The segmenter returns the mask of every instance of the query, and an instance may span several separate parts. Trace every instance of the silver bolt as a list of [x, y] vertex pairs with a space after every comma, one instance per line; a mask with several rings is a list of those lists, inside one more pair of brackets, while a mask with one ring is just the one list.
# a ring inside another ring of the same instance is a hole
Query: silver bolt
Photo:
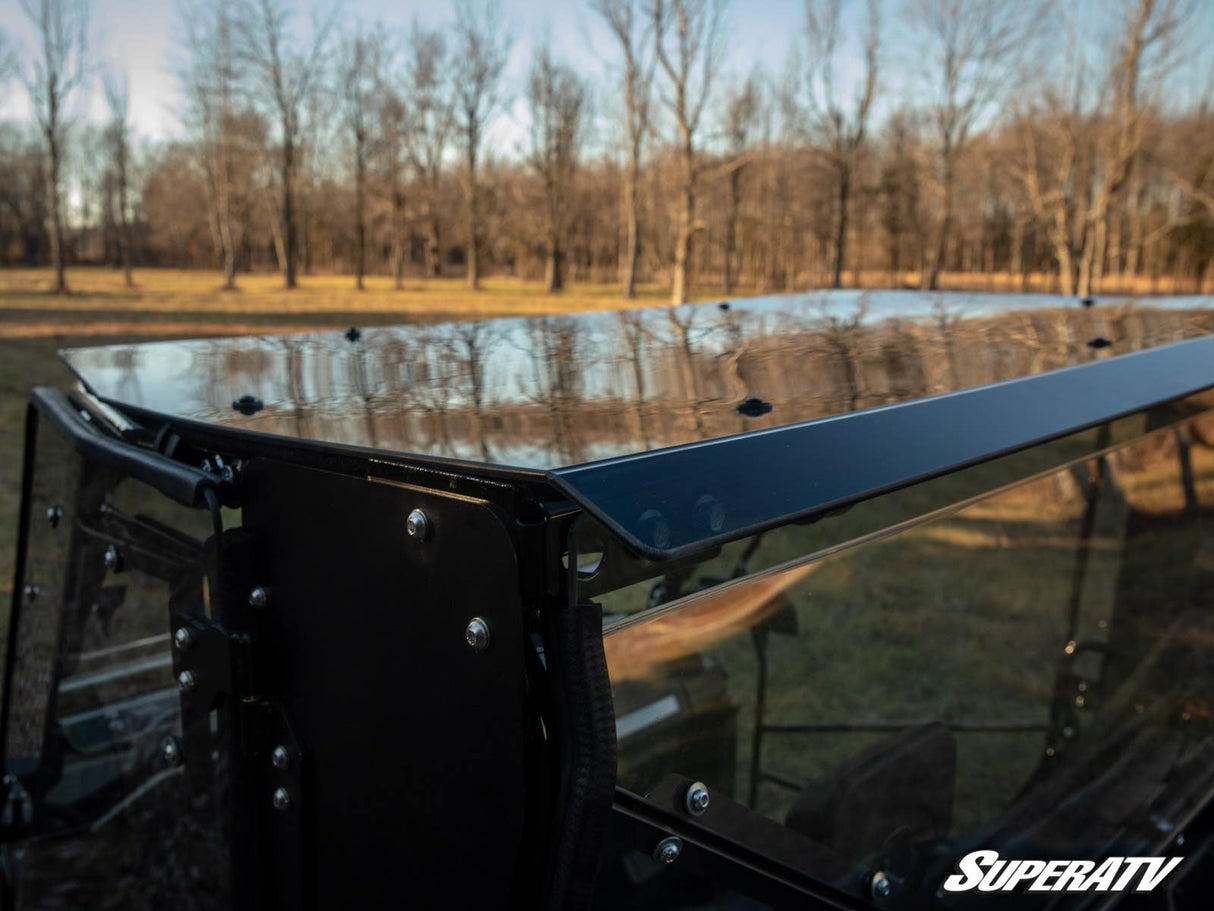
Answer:
[[489, 647], [491, 640], [491, 634], [488, 622], [480, 617], [474, 617], [468, 623], [465, 632], [465, 641], [475, 652], [483, 652]]
[[290, 793], [284, 788], [280, 787], [275, 789], [272, 795], [272, 804], [276, 810], [285, 811], [290, 809], [293, 802]]
[[111, 545], [104, 551], [104, 566], [110, 571], [115, 573], [119, 571], [122, 564], [122, 560], [120, 552], [116, 546]]
[[35, 584], [26, 584], [23, 591], [26, 601], [31, 603], [37, 599], [40, 593], [40, 588]]
[[62, 518], [62, 511], [61, 507], [57, 505], [53, 505], [47, 509], [46, 514], [47, 521], [51, 528], [57, 528]]
[[252, 588], [248, 597], [248, 602], [251, 606], [259, 608], [265, 607], [269, 601], [269, 597], [268, 590], [262, 586], [256, 586]]
[[655, 862], [663, 864], [673, 863], [681, 854], [683, 843], [678, 836], [670, 836], [659, 841], [651, 856]]
[[892, 886], [887, 876], [881, 871], [877, 871], [871, 877], [869, 883], [870, 891], [873, 898], [878, 899], [888, 898], [892, 891]]
[[280, 770], [286, 770], [290, 767], [291, 761], [290, 755], [287, 749], [283, 746], [279, 745], [272, 750], [271, 757], [271, 761], [274, 767]]
[[161, 755], [163, 760], [168, 766], [173, 767], [179, 766], [182, 762], [183, 758], [180, 746], [176, 738], [171, 736], [163, 742], [161, 749]]
[[193, 644], [193, 635], [188, 627], [183, 626], [176, 629], [174, 633], [174, 643], [178, 650], [183, 652], [189, 649]]
[[710, 802], [710, 796], [706, 785], [697, 781], [689, 785], [685, 793], [684, 803], [686, 811], [690, 814], [696, 816], [702, 815], [708, 807]]
[[430, 523], [426, 514], [420, 508], [415, 508], [408, 515], [406, 521], [406, 530], [409, 537], [419, 542], [426, 540], [430, 534]]
[[184, 670], [179, 673], [177, 678], [181, 691], [185, 693], [192, 693], [196, 687], [196, 678], [192, 671], [188, 670]]

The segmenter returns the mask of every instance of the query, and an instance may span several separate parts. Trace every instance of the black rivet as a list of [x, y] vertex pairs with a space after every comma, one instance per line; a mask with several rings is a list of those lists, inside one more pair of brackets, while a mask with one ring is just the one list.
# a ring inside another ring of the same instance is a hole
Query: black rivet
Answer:
[[1113, 343], [1104, 337], [1097, 337], [1087, 342], [1088, 347], [1098, 350], [1111, 347]]
[[251, 415], [263, 409], [265, 404], [259, 399], [252, 395], [246, 394], [233, 401], [232, 407], [243, 415]]
[[739, 414], [750, 417], [757, 417], [768, 413], [772, 411], [772, 404], [756, 397], [750, 397], [737, 405], [736, 409]]
[[345, 338], [352, 343], [357, 342], [361, 336], [360, 330], [356, 327], [351, 326], [344, 334]]

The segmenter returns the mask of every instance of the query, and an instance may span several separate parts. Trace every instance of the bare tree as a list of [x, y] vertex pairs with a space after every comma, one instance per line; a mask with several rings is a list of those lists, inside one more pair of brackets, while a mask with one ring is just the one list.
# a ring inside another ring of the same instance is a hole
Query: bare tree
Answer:
[[236, 290], [237, 238], [234, 224], [237, 162], [237, 125], [243, 100], [242, 93], [243, 69], [237, 46], [237, 13], [234, 0], [214, 0], [208, 4], [199, 0], [194, 5], [183, 7], [185, 30], [185, 46], [188, 62], [181, 75], [190, 107], [187, 117], [198, 134], [197, 143], [208, 188], [213, 235], [223, 261], [223, 290]]
[[[1192, 202], [1203, 207], [1209, 217], [1214, 217], [1214, 106], [1208, 94], [1198, 104], [1196, 110], [1180, 119], [1170, 132], [1169, 141], [1164, 157], [1167, 161], [1166, 179]], [[1214, 269], [1214, 261], [1207, 268]]]
[[1071, 22], [1066, 75], [1061, 89], [1047, 83], [1040, 91], [1041, 99], [1017, 120], [1017, 133], [1022, 150], [1018, 176], [1053, 249], [1058, 267], [1062, 293], [1085, 296], [1098, 291], [1107, 247], [1107, 232], [1112, 202], [1125, 187], [1142, 146], [1153, 95], [1157, 94], [1163, 77], [1176, 63], [1178, 42], [1194, 8], [1182, 0], [1124, 0], [1114, 11], [1120, 20], [1119, 38], [1103, 50], [1108, 56], [1098, 66], [1095, 92], [1090, 83], [1083, 41], [1077, 36], [1089, 23]]
[[1173, 172], [1169, 175], [1171, 180], [1188, 196], [1205, 207], [1210, 213], [1214, 215], [1214, 194], [1203, 187], [1205, 181], [1191, 181], [1180, 175]]
[[90, 8], [88, 0], [21, 0], [21, 6], [37, 33], [39, 46], [25, 81], [39, 129], [46, 147], [50, 225], [50, 255], [55, 274], [52, 292], [62, 294], [68, 291], [65, 274], [64, 219], [61, 185], [61, 173], [65, 149], [68, 101], [87, 77], [86, 51]]
[[924, 239], [920, 216], [920, 141], [915, 125], [919, 120], [906, 110], [898, 110], [889, 118], [885, 127], [883, 141], [884, 151], [879, 190], [881, 221], [887, 240], [886, 258], [890, 273], [890, 283], [895, 287], [901, 287], [901, 275], [907, 261], [903, 254], [907, 238], [911, 243], [911, 258], [921, 266], [924, 258], [923, 243]]
[[937, 140], [937, 179], [939, 198], [937, 225], [928, 265], [922, 277], [922, 287], [936, 290], [952, 230], [958, 162], [976, 125], [1008, 90], [1021, 58], [1045, 19], [1043, 6], [1033, 0], [910, 0], [908, 7], [911, 37], [909, 45], [922, 60], [925, 94]]
[[626, 299], [635, 298], [640, 248], [639, 210], [639, 187], [645, 140], [649, 134], [653, 76], [655, 61], [651, 41], [652, 33], [647, 26], [648, 20], [640, 14], [638, 0], [592, 0], [591, 7], [604, 20], [619, 46], [622, 58], [620, 77], [623, 89], [624, 118], [627, 159], [622, 196], [625, 221], [625, 237], [621, 265], [623, 294]]
[[455, 0], [455, 31], [456, 45], [454, 54], [455, 118], [464, 161], [467, 280], [469, 288], [479, 288], [479, 256], [482, 225], [482, 208], [478, 169], [484, 134], [490, 118], [500, 103], [500, 82], [507, 58], [510, 40], [503, 30], [498, 0], [489, 0], [479, 5], [470, 0]]
[[725, 0], [651, 0], [650, 13], [654, 34], [656, 58], [666, 78], [666, 86], [660, 97], [674, 118], [677, 134], [677, 147], [681, 174], [671, 302], [678, 305], [688, 300], [693, 239], [702, 226], [696, 216], [697, 196], [702, 165], [697, 147], [697, 136], [720, 61], [718, 27]]
[[17, 69], [17, 60], [9, 39], [6, 33], [0, 28], [0, 86], [5, 85]]
[[389, 223], [392, 269], [395, 290], [404, 288], [404, 269], [408, 249], [406, 215], [407, 142], [410, 110], [405, 100], [401, 82], [395, 69], [390, 48], [385, 48], [386, 57], [376, 76], [376, 90], [373, 108], [377, 120], [380, 137], [375, 149], [382, 155], [383, 181], [389, 204]]
[[730, 159], [727, 163], [729, 188], [725, 227], [724, 276], [724, 287], [726, 295], [733, 292], [738, 270], [738, 224], [740, 216], [743, 172], [751, 155], [755, 129], [759, 124], [762, 106], [762, 95], [757, 71], [752, 71], [745, 81], [731, 90], [726, 98], [723, 123]]
[[530, 162], [540, 179], [543, 191], [546, 253], [547, 257], [546, 286], [550, 294], [563, 287], [565, 241], [568, 219], [569, 194], [580, 152], [587, 101], [588, 89], [578, 75], [568, 66], [554, 61], [549, 47], [545, 43], [537, 50], [528, 81], [528, 96], [531, 118], [531, 143]]
[[254, 76], [264, 102], [277, 119], [279, 147], [277, 153], [281, 198], [280, 213], [284, 259], [284, 286], [289, 289], [296, 287], [298, 233], [296, 184], [303, 154], [304, 117], [321, 76], [327, 40], [337, 9], [313, 23], [310, 42], [302, 47], [297, 46], [290, 24], [290, 11], [281, 0], [255, 0], [255, 7], [248, 11], [246, 26], [240, 33], [243, 37], [244, 55]]
[[130, 181], [131, 133], [129, 118], [129, 83], [125, 73], [121, 74], [112, 73], [106, 75], [104, 86], [110, 118], [105, 134], [110, 160], [109, 164], [113, 189], [111, 200], [113, 222], [117, 229], [119, 255], [124, 274], [125, 287], [134, 288], [132, 269], [132, 255]]
[[414, 21], [410, 31], [405, 83], [408, 96], [406, 143], [410, 160], [418, 177], [423, 196], [424, 218], [426, 230], [426, 268], [429, 275], [439, 277], [442, 272], [441, 221], [440, 209], [443, 157], [449, 142], [454, 116], [452, 86], [446, 41], [441, 32], [427, 30]]
[[840, 85], [846, 75], [854, 75], [853, 60], [842, 52], [844, 0], [805, 0], [806, 64], [804, 78], [805, 114], [810, 135], [815, 139], [832, 174], [837, 190], [832, 287], [839, 288], [845, 261], [849, 211], [859, 159], [866, 141], [869, 118], [877, 87], [880, 22], [877, 0], [866, 0], [866, 24], [863, 36], [863, 69], [853, 92], [849, 93]]
[[360, 27], [344, 38], [340, 51], [339, 72], [340, 91], [346, 125], [350, 133], [354, 163], [355, 227], [355, 256], [356, 288], [363, 291], [366, 266], [366, 189], [373, 102], [384, 60], [386, 40], [381, 29], [367, 35]]

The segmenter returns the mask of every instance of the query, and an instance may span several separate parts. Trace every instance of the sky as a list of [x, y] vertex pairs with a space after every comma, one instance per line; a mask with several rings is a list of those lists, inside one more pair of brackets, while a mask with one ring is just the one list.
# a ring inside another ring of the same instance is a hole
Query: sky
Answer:
[[[173, 0], [93, 0], [90, 51], [95, 67], [113, 67], [128, 73], [131, 113], [137, 134], [145, 140], [171, 139], [182, 135], [181, 116], [183, 106], [175, 74], [183, 61], [179, 7]], [[506, 152], [525, 135], [522, 88], [535, 43], [548, 39], [555, 55], [598, 84], [604, 75], [604, 61], [613, 51], [610, 36], [582, 1], [565, 0], [502, 0], [503, 21], [514, 42], [506, 73], [509, 107], [488, 138]], [[722, 36], [729, 49], [725, 72], [746, 74], [758, 61], [776, 72], [783, 65], [790, 35], [798, 26], [803, 10], [802, 0], [766, 0], [748, 3], [736, 0], [727, 11]], [[448, 25], [453, 19], [450, 3], [443, 0], [343, 0], [338, 28], [381, 21], [389, 30], [404, 33], [414, 18], [430, 28]], [[17, 0], [0, 0], [0, 25], [27, 56], [35, 46], [35, 35]], [[19, 83], [0, 88], [0, 119], [27, 119], [30, 110]], [[75, 117], [94, 122], [105, 121], [105, 104], [98, 79], [91, 93], [77, 99]], [[291, 3], [298, 25], [306, 26], [316, 3]]]
[[[92, 0], [90, 56], [97, 75], [108, 67], [125, 72], [129, 80], [131, 113], [138, 141], [153, 142], [182, 136], [183, 103], [175, 75], [184, 61], [178, 0]], [[501, 0], [505, 29], [514, 40], [505, 78], [505, 108], [488, 130], [489, 149], [510, 158], [525, 146], [528, 122], [523, 85], [536, 42], [548, 40], [556, 57], [572, 65], [598, 88], [599, 141], [611, 142], [611, 105], [617, 102], [613, 84], [606, 79], [606, 61], [614, 56], [613, 40], [583, 0]], [[726, 57], [720, 85], [762, 66], [773, 78], [782, 74], [790, 46], [802, 27], [805, 0], [732, 0], [726, 11], [721, 35]], [[381, 22], [391, 32], [403, 35], [415, 17], [429, 28], [447, 26], [453, 18], [450, 0], [343, 0], [337, 21], [339, 30]], [[897, 23], [894, 1], [884, 0], [881, 107], [914, 100], [914, 84], [906, 75], [917, 66], [912, 50], [889, 39]], [[1201, 56], [1178, 74], [1171, 93], [1174, 100], [1191, 103], [1190, 95], [1209, 94], [1214, 84], [1211, 44], [1202, 41]], [[37, 38], [17, 0], [0, 0], [0, 25], [27, 59]], [[100, 78], [95, 78], [90, 91], [79, 93], [70, 115], [100, 124], [107, 117]], [[0, 85], [0, 119], [29, 120], [29, 104], [18, 81]], [[860, 75], [859, 37], [863, 4], [852, 0], [843, 71]], [[292, 3], [298, 28], [306, 28], [314, 9], [330, 9], [332, 0], [300, 0]], [[1192, 32], [1214, 34], [1214, 1], [1195, 0], [1198, 16]], [[1095, 21], [1084, 5], [1105, 3], [1109, 0], [1070, 0], [1078, 21]], [[1100, 44], [1112, 36], [1092, 31], [1087, 40]]]

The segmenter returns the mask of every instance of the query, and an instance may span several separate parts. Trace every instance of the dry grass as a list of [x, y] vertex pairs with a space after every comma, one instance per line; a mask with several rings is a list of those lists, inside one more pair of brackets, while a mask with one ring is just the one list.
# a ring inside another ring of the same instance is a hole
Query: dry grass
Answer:
[[69, 295], [55, 296], [45, 292], [51, 282], [47, 270], [11, 270], [0, 272], [0, 338], [25, 338], [53, 333], [69, 325], [72, 334], [101, 335], [131, 331], [142, 334], [227, 334], [317, 328], [344, 322], [375, 322], [563, 313], [665, 303], [665, 291], [655, 286], [642, 288], [637, 301], [623, 301], [616, 285], [581, 285], [560, 294], [547, 295], [540, 284], [505, 278], [487, 278], [479, 292], [472, 292], [458, 279], [411, 280], [402, 291], [394, 289], [390, 277], [368, 277], [366, 291], [357, 291], [350, 276], [304, 276], [296, 290], [284, 290], [278, 274], [241, 275], [236, 292], [222, 292], [216, 273], [178, 270], [137, 270], [135, 289], [124, 287], [121, 273], [109, 269], [80, 268], [68, 270]]
[[[556, 295], [546, 294], [541, 284], [507, 277], [487, 278], [478, 292], [471, 292], [460, 279], [411, 279], [398, 291], [388, 276], [369, 276], [364, 291], [357, 291], [351, 276], [333, 275], [303, 276], [297, 289], [286, 291], [277, 272], [240, 276], [238, 291], [223, 292], [216, 272], [161, 269], [137, 269], [135, 289], [124, 287], [121, 272], [108, 268], [84, 267], [68, 269], [69, 296], [49, 295], [50, 273], [48, 269], [16, 269], [0, 271], [0, 338], [19, 339], [67, 333], [86, 338], [114, 335], [180, 336], [303, 331], [347, 323], [367, 324], [439, 319], [548, 314], [663, 304], [668, 290], [658, 285], [641, 286], [637, 300], [624, 301], [616, 284], [576, 285]], [[1056, 292], [1056, 278], [1047, 275], [1013, 276], [944, 273], [941, 286], [953, 290], [1009, 292]], [[917, 287], [917, 273], [846, 272], [844, 284], [869, 288]], [[1192, 289], [1165, 279], [1139, 279], [1105, 291], [1111, 294], [1191, 293]], [[697, 300], [720, 299], [721, 288], [700, 287]]]
[[[1023, 276], [1006, 273], [964, 273], [944, 272], [940, 277], [941, 290], [1010, 293], [1036, 293], [1061, 294], [1059, 278], [1056, 274], [1035, 272]], [[1107, 276], [1102, 283], [1100, 293], [1104, 295], [1127, 296], [1186, 295], [1209, 292], [1191, 278], [1177, 278], [1173, 276], [1133, 276], [1121, 277]], [[902, 272], [895, 276], [887, 271], [868, 270], [861, 273], [857, 285], [855, 272], [845, 272], [844, 282], [847, 287], [888, 288], [893, 287], [918, 289], [921, 275], [914, 271]]]

